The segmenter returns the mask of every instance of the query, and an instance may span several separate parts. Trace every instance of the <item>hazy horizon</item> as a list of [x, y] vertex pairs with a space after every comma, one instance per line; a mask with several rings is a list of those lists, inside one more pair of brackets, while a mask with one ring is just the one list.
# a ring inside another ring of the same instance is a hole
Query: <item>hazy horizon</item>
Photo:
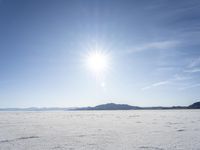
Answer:
[[93, 106], [110, 102], [114, 103], [127, 104], [135, 106], [187, 106], [199, 100], [200, 98], [200, 1], [196, 0], [156, 0], [152, 1], [146, 0], [75, 0], [4, 0], [0, 0], [0, 108], [19, 107], [62, 107]]

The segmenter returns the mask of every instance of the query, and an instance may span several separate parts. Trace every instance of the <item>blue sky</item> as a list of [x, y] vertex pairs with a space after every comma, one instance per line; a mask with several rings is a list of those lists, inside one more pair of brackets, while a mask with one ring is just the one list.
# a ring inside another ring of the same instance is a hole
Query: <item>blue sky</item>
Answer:
[[[33, 106], [44, 107], [56, 106], [61, 107], [82, 106], [95, 105], [108, 102], [123, 103], [142, 106], [155, 106], [188, 105], [200, 99], [200, 1], [198, 0], [137, 0], [38, 0], [0, 0], [0, 107], [31, 107]], [[110, 61], [109, 69], [106, 73], [101, 81], [97, 80], [87, 68], [85, 65], [85, 55], [96, 46], [100, 47], [105, 53], [109, 53]], [[100, 86], [103, 81], [105, 86]]]

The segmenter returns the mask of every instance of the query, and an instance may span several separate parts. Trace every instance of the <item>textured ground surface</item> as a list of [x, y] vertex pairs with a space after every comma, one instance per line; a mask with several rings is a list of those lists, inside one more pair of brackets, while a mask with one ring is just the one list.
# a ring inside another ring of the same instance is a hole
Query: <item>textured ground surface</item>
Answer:
[[139, 110], [135, 111], [87, 111], [65, 112], [0, 112], [0, 150], [65, 150], [73, 150], [75, 149], [80, 150], [139, 150], [200, 150], [200, 110]]

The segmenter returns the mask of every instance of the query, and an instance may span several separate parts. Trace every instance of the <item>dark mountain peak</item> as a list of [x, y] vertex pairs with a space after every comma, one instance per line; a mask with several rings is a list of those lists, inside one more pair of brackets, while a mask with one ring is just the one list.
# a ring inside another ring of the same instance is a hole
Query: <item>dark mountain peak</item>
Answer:
[[110, 103], [106, 103], [108, 104], [104, 104], [98, 105], [94, 107], [89, 107], [81, 108], [81, 110], [127, 110], [136, 109], [140, 109], [140, 107], [128, 105], [126, 104], [120, 104]]
[[200, 109], [200, 101], [198, 102], [196, 102], [189, 106], [188, 108], [193, 109]]

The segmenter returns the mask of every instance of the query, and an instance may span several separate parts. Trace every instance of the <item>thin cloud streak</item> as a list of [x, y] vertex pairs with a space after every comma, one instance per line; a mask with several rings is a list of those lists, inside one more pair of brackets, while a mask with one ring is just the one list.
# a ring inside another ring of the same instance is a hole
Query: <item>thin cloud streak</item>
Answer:
[[191, 68], [196, 67], [200, 65], [200, 55], [199, 57], [193, 60], [192, 61], [189, 65], [188, 67]]
[[180, 81], [189, 80], [193, 78], [191, 76], [187, 77], [189, 76], [182, 76], [184, 75], [181, 76], [177, 74], [175, 74], [174, 77], [175, 78], [171, 80], [174, 81]]
[[200, 72], [200, 56], [198, 57], [197, 58], [192, 60], [188, 65], [187, 68], [182, 72], [189, 73], [196, 73]]
[[200, 72], [200, 68], [195, 68], [193, 69], [186, 70], [183, 72], [192, 73], [196, 73]]
[[157, 49], [162, 50], [172, 48], [173, 48], [179, 45], [180, 42], [176, 41], [160, 41], [158, 42], [154, 42], [148, 43], [138, 46], [135, 47], [130, 50], [126, 51], [129, 53], [139, 52], [149, 50], [154, 50], [152, 49], [157, 50], [159, 50]]
[[196, 84], [195, 84], [181, 88], [178, 89], [182, 91], [183, 90], [187, 90], [193, 88], [200, 87], [200, 83]]
[[152, 88], [155, 87], [166, 85], [170, 83], [170, 81], [168, 80], [164, 81], [162, 81], [154, 83], [151, 85], [147, 86], [141, 89], [143, 90], [147, 90]]
[[191, 77], [181, 76], [177, 74], [176, 73], [173, 77], [173, 78], [167, 80], [156, 82], [150, 85], [143, 88], [141, 89], [143, 90], [147, 90], [152, 88], [166, 85], [171, 84], [175, 82], [188, 80], [193, 79]]

